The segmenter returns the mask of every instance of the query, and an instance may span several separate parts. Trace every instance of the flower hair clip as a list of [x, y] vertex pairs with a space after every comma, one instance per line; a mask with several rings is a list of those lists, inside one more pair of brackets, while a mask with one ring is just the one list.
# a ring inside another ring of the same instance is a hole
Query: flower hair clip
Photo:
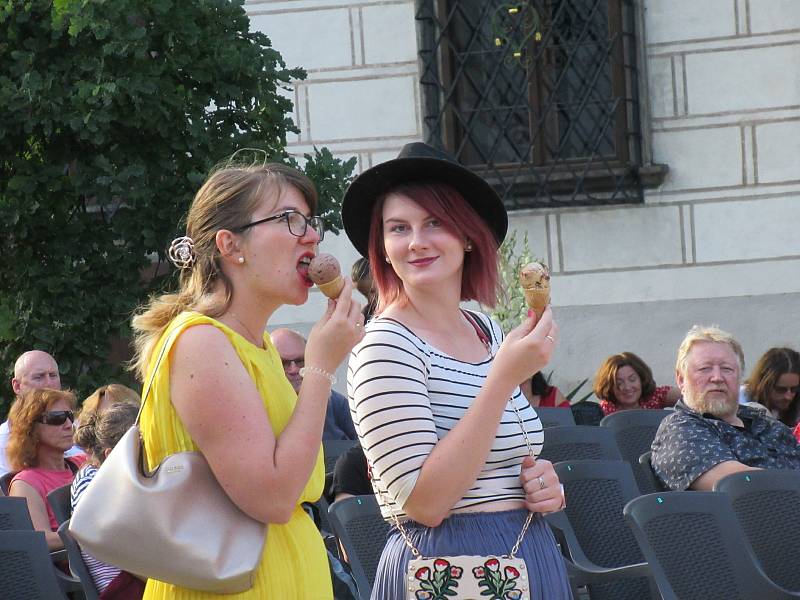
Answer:
[[194, 241], [189, 236], [183, 236], [173, 240], [168, 250], [168, 257], [175, 266], [181, 269], [190, 269], [194, 264], [196, 260], [196, 256], [194, 250]]

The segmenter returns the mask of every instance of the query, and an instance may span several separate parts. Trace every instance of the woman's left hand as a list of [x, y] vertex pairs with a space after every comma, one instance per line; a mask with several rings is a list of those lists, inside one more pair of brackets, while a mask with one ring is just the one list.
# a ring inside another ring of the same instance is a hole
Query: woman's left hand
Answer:
[[550, 461], [543, 459], [536, 460], [530, 456], [526, 456], [522, 463], [520, 477], [521, 483], [525, 492], [525, 503], [528, 510], [535, 513], [546, 513], [560, 511], [563, 507], [562, 488], [558, 477]]

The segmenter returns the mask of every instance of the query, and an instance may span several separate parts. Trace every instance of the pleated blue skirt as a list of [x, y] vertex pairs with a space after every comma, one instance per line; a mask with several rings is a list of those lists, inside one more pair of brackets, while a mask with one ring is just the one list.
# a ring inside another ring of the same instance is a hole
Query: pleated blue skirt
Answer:
[[[515, 543], [528, 512], [520, 509], [510, 511], [461, 513], [450, 516], [437, 527], [431, 528], [412, 521], [407, 521], [404, 526], [415, 547], [426, 557], [462, 555], [507, 555]], [[527, 567], [532, 600], [568, 600], [572, 598], [565, 566], [551, 531], [542, 518], [535, 515], [517, 554], [517, 558], [524, 558]], [[413, 556], [397, 529], [393, 527], [388, 536], [386, 545], [381, 555], [371, 596], [371, 600], [406, 600], [406, 568]]]

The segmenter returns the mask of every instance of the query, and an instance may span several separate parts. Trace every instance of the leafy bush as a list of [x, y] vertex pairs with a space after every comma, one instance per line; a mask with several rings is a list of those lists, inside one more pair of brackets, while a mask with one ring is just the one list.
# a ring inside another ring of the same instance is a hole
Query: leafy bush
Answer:
[[[59, 362], [64, 383], [84, 394], [113, 378], [124, 381], [120, 368], [107, 360], [112, 340], [128, 337], [130, 312], [150, 292], [173, 281], [165, 267], [164, 247], [183, 229], [180, 220], [206, 173], [215, 163], [243, 147], [261, 147], [271, 159], [296, 164], [285, 150], [287, 133], [298, 131], [289, 116], [292, 106], [285, 92], [292, 80], [306, 77], [302, 69], [288, 69], [266, 35], [250, 31], [242, 0], [206, 0], [198, 3], [173, 0], [25, 0], [0, 2], [0, 188], [0, 363], [6, 371], [4, 397], [11, 397], [8, 381], [15, 357], [33, 347], [51, 352]], [[337, 206], [356, 161], [339, 162], [324, 148], [305, 158], [306, 169], [321, 191], [321, 212], [331, 226], [338, 229]]]

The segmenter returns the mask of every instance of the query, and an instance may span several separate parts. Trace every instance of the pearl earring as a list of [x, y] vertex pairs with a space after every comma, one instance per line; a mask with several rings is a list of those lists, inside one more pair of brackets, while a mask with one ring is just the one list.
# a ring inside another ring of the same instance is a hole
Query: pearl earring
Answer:
[[465, 251], [467, 252], [471, 252], [473, 248], [473, 245], [471, 241], [467, 241], [465, 245]]
[[388, 256], [385, 256], [385, 261], [387, 264], [391, 264], [391, 262]]
[[239, 264], [243, 264], [245, 261], [245, 260], [244, 256], [239, 256], [238, 258], [238, 262]]

